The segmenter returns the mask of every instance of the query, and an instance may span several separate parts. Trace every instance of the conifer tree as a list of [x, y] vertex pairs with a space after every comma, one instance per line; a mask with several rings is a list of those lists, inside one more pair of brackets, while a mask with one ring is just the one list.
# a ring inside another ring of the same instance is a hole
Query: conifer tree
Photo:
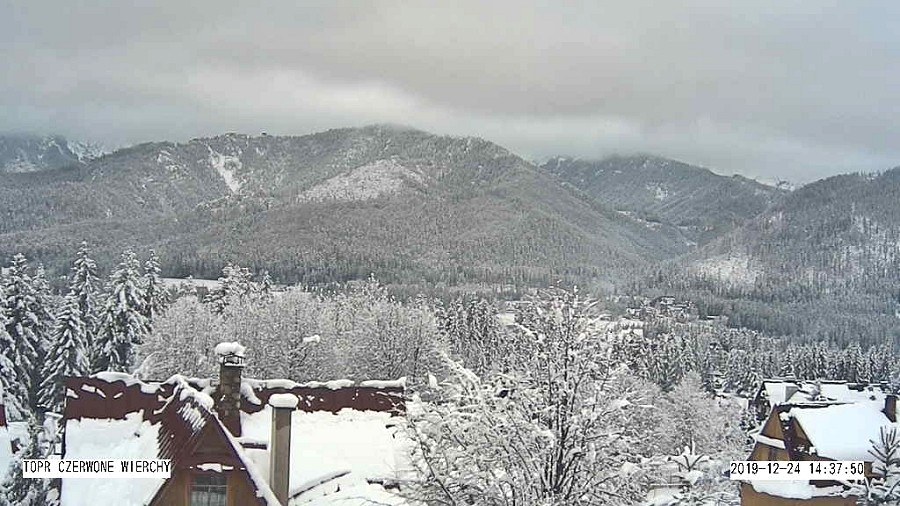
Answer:
[[83, 376], [90, 373], [90, 366], [84, 321], [81, 320], [78, 296], [70, 292], [64, 300], [56, 319], [52, 343], [52, 355], [48, 360], [41, 386], [40, 403], [43, 409], [55, 412], [61, 412], [65, 398], [65, 390], [63, 384], [63, 379], [68, 376]]
[[870, 452], [874, 459], [872, 470], [877, 476], [865, 480], [851, 489], [851, 493], [857, 497], [857, 504], [862, 506], [879, 505], [895, 505], [900, 504], [900, 438], [895, 427], [890, 428], [884, 427], [880, 430], [879, 441], [872, 441], [873, 446]]
[[154, 318], [164, 311], [168, 304], [168, 298], [166, 290], [161, 281], [160, 276], [161, 271], [158, 257], [155, 251], [151, 249], [147, 260], [144, 265], [142, 284], [144, 292], [144, 306], [143, 313], [150, 325]]
[[218, 314], [224, 313], [226, 307], [238, 300], [244, 299], [252, 294], [254, 290], [254, 284], [249, 269], [228, 263], [222, 270], [222, 275], [218, 280], [220, 284], [219, 288], [213, 291], [206, 297], [205, 301], [211, 304], [214, 312]]
[[272, 279], [268, 270], [264, 270], [262, 274], [261, 279], [259, 283], [259, 293], [261, 298], [267, 298], [271, 295], [274, 283]]
[[46, 335], [51, 319], [48, 309], [48, 288], [40, 268], [35, 277], [31, 276], [26, 258], [18, 253], [14, 258], [4, 281], [6, 321], [6, 330], [12, 340], [14, 347], [12, 360], [16, 369], [18, 380], [27, 391], [27, 405], [33, 408], [37, 406], [42, 362], [45, 358], [48, 346]]
[[72, 266], [69, 288], [69, 293], [77, 298], [80, 318], [84, 325], [86, 343], [92, 343], [97, 330], [98, 319], [97, 314], [97, 298], [100, 287], [100, 283], [97, 273], [97, 265], [89, 255], [89, 250], [86, 242], [82, 242], [79, 248]]
[[92, 370], [96, 372], [106, 370], [128, 372], [134, 364], [135, 357], [134, 346], [141, 343], [149, 329], [143, 306], [145, 295], [141, 286], [141, 273], [140, 264], [132, 249], [123, 252], [120, 264], [110, 277], [107, 297], [93, 351]]
[[3, 309], [4, 305], [3, 290], [0, 286], [0, 401], [5, 407], [8, 417], [18, 419], [26, 412], [27, 398], [27, 391], [24, 384], [19, 381], [17, 369], [14, 362], [16, 355], [15, 343], [6, 330], [6, 319]]
[[28, 425], [29, 438], [13, 459], [0, 486], [0, 506], [52, 506], [58, 504], [59, 494], [51, 485], [51, 480], [45, 479], [27, 479], [23, 477], [21, 469], [21, 460], [44, 459], [49, 453], [49, 441], [44, 428], [35, 417], [30, 417]]

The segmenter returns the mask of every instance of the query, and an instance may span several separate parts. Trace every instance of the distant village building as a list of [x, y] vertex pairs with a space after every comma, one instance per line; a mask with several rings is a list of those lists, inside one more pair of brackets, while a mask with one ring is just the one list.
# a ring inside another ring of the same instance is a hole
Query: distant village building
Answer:
[[696, 320], [698, 316], [696, 305], [690, 301], [678, 301], [676, 297], [671, 295], [663, 295], [650, 300], [645, 300], [641, 302], [640, 306], [626, 308], [626, 315], [630, 317], [645, 320], [664, 317], [671, 318], [683, 323], [686, 322]]
[[262, 381], [243, 378], [244, 348], [236, 343], [222, 343], [215, 349], [221, 363], [218, 380], [176, 377], [160, 382], [141, 381], [123, 373], [101, 373], [87, 378], [66, 378], [67, 398], [64, 417], [63, 459], [171, 459], [174, 469], [170, 478], [126, 480], [62, 479], [60, 504], [67, 506], [107, 504], [177, 506], [268, 506], [333, 504], [398, 503], [400, 499], [393, 493], [403, 472], [408, 470], [406, 439], [399, 429], [405, 413], [403, 382], [363, 382], [357, 385], [348, 380], [300, 384], [285, 380]]

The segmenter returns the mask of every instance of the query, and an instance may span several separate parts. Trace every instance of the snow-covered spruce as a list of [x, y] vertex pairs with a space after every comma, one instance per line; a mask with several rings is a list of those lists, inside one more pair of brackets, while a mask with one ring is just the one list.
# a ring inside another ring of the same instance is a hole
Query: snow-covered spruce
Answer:
[[12, 361], [16, 369], [17, 381], [24, 387], [25, 395], [21, 402], [33, 409], [37, 407], [43, 362], [48, 348], [48, 336], [52, 321], [50, 312], [49, 289], [42, 268], [35, 268], [33, 276], [26, 259], [23, 255], [17, 253], [14, 257], [6, 275], [3, 280], [3, 290], [5, 294], [6, 331], [13, 343]]
[[86, 376], [90, 371], [86, 326], [81, 319], [78, 296], [70, 292], [65, 298], [57, 315], [51, 343], [52, 354], [48, 358], [41, 387], [40, 403], [43, 409], [59, 413], [62, 409], [65, 399], [63, 380], [66, 377]]
[[143, 306], [146, 297], [141, 286], [140, 263], [132, 250], [126, 250], [122, 255], [122, 259], [117, 269], [110, 277], [108, 292], [100, 326], [93, 352], [92, 370], [96, 372], [106, 370], [128, 372], [133, 367], [135, 359], [134, 347], [142, 342], [149, 329]]
[[161, 269], [158, 256], [155, 251], [151, 249], [146, 263], [145, 261], [142, 282], [142, 288], [144, 292], [143, 313], [147, 320], [151, 325], [154, 319], [165, 310], [169, 303], [168, 294], [160, 278]]

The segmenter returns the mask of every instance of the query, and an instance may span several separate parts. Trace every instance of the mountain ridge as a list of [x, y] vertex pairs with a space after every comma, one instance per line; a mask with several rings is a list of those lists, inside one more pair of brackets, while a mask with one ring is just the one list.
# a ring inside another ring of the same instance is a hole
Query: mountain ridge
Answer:
[[1, 254], [9, 255], [20, 249], [59, 266], [68, 243], [87, 236], [95, 244], [104, 243], [102, 255], [112, 258], [115, 249], [129, 245], [157, 248], [176, 273], [212, 276], [229, 260], [267, 269], [289, 281], [319, 282], [364, 277], [373, 272], [402, 282], [455, 283], [482, 281], [520, 285], [550, 283], [557, 279], [595, 279], [685, 253], [691, 246], [666, 230], [661, 232], [636, 219], [617, 213], [569, 188], [560, 185], [544, 171], [498, 145], [479, 138], [440, 136], [413, 129], [378, 125], [360, 128], [337, 129], [296, 137], [230, 134], [179, 142], [142, 143], [78, 165], [57, 170], [0, 176], [0, 201], [9, 206], [11, 219], [0, 226]]
[[597, 160], [576, 159], [559, 157], [548, 160], [541, 167], [561, 180], [583, 191], [591, 197], [620, 212], [667, 227], [690, 242], [702, 245], [728, 232], [748, 218], [758, 215], [785, 195], [785, 191], [739, 176], [722, 176], [708, 169], [657, 156], [645, 155], [615, 156]]

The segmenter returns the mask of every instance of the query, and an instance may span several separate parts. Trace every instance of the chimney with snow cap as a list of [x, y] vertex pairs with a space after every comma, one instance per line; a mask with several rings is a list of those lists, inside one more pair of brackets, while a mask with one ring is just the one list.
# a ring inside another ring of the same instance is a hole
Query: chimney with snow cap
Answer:
[[214, 394], [215, 410], [223, 424], [236, 438], [241, 436], [240, 408], [241, 394], [242, 370], [245, 364], [245, 347], [236, 342], [223, 342], [214, 347], [220, 367], [219, 383]]
[[269, 474], [269, 484], [276, 497], [283, 504], [288, 504], [290, 468], [291, 426], [291, 417], [299, 402], [298, 397], [293, 394], [284, 393], [270, 395], [268, 402], [272, 407], [272, 419], [271, 436], [269, 444], [270, 457]]

